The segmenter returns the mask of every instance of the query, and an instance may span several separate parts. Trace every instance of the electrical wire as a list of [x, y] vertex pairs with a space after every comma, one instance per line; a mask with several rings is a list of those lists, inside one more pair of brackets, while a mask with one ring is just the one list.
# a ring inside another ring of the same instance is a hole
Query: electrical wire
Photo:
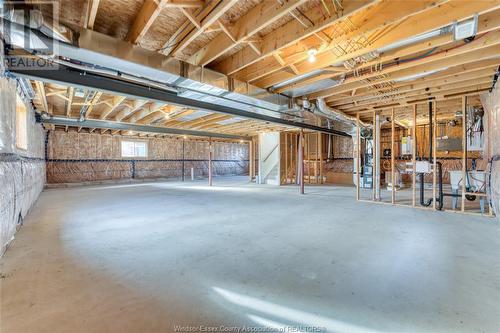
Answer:
[[[384, 69], [391, 67], [397, 66], [401, 63], [406, 63], [427, 58], [431, 56], [435, 56], [447, 52], [463, 47], [469, 44], [469, 42], [465, 42], [462, 44], [456, 45], [450, 48], [441, 50], [434, 53], [434, 51], [438, 48], [434, 48], [423, 55], [410, 59], [406, 59], [396, 60], [383, 66]], [[357, 71], [358, 75], [355, 76], [360, 76], [369, 73], [374, 73], [370, 68], [365, 68]], [[482, 38], [488, 34], [488, 31], [475, 38], [475, 42], [476, 41]], [[346, 77], [354, 77], [354, 73], [346, 75]]]

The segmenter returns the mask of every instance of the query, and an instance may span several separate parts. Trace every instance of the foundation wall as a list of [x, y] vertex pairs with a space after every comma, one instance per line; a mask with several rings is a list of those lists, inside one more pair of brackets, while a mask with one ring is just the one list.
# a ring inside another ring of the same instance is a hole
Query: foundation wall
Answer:
[[500, 220], [500, 87], [498, 81], [492, 92], [481, 95], [481, 101], [484, 107], [487, 120], [487, 138], [486, 147], [489, 164], [487, 169], [488, 171], [489, 179], [487, 192], [489, 201], [498, 220]]
[[[177, 138], [162, 138], [134, 137], [106, 134], [57, 130], [49, 132], [47, 146], [48, 157], [47, 164], [47, 180], [48, 184], [67, 183], [82, 183], [100, 181], [142, 179], [169, 178], [182, 179], [183, 173], [185, 179], [190, 179], [193, 168], [195, 178], [208, 177], [208, 166], [209, 142]], [[248, 174], [248, 144], [221, 142], [213, 142], [213, 163], [212, 168], [214, 176], [235, 175], [243, 175]], [[135, 140], [146, 141], [148, 148], [148, 156], [144, 158], [122, 158], [121, 153], [121, 140]]]
[[44, 131], [41, 125], [35, 122], [34, 112], [28, 105], [27, 112], [27, 149], [19, 149], [16, 145], [16, 89], [15, 82], [0, 77], [0, 254], [3, 254], [20, 226], [24, 218], [37, 199], [45, 184], [44, 135]]

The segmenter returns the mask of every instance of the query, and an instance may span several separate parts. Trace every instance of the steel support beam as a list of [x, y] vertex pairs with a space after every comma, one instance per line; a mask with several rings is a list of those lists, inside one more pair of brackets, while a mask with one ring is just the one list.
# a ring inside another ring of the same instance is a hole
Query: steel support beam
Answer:
[[111, 77], [67, 67], [61, 65], [59, 69], [55, 70], [32, 70], [19, 67], [10, 67], [9, 71], [20, 76], [38, 80], [88, 89], [89, 88], [101, 91], [106, 93], [115, 94], [171, 104], [185, 107], [216, 112], [283, 125], [347, 137], [351, 136], [344, 132], [313, 125], [297, 122], [291, 120], [279, 118], [239, 109], [178, 96], [176, 92], [156, 87], [143, 85], [138, 83], [122, 80], [115, 77]]

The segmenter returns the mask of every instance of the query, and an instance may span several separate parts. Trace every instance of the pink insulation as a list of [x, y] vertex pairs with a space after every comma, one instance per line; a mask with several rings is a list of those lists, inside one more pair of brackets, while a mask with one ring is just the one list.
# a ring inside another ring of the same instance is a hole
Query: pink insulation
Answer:
[[486, 144], [487, 150], [487, 154], [490, 160], [489, 169], [488, 167], [490, 183], [489, 181], [487, 191], [489, 200], [498, 219], [500, 220], [500, 88], [498, 82], [491, 93], [486, 93], [481, 96], [481, 101], [483, 105], [487, 124], [486, 129], [486, 135], [489, 139]]
[[[130, 179], [181, 178], [183, 169], [185, 178], [191, 178], [191, 167], [195, 177], [207, 177], [208, 171], [209, 141], [184, 140], [179, 138], [169, 138], [127, 137], [116, 135], [93, 133], [80, 133], [73, 131], [54, 131], [49, 133], [48, 152], [47, 177], [48, 183], [77, 183], [95, 181], [117, 180]], [[213, 142], [213, 175], [242, 175], [248, 173], [248, 144], [221, 142]], [[148, 150], [148, 158], [139, 158], [133, 159], [121, 157], [121, 140], [139, 140], [147, 142]]]

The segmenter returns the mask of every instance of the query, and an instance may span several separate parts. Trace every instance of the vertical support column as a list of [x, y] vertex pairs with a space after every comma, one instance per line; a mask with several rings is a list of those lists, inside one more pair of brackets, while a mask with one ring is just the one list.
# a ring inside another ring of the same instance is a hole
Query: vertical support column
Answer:
[[462, 100], [462, 150], [463, 148], [462, 155], [462, 188], [461, 207], [461, 211], [465, 213], [465, 198], [467, 177], [466, 173], [467, 159], [467, 97], [463, 95]]
[[182, 182], [186, 181], [185, 180], [185, 140], [187, 139], [183, 138], [182, 141]]
[[319, 131], [316, 136], [316, 145], [315, 164], [315, 183], [318, 184], [319, 182], [319, 133], [320, 135]]
[[356, 165], [356, 200], [360, 200], [360, 169], [361, 151], [361, 147], [360, 126], [360, 117], [359, 113], [357, 113], [356, 118], [356, 141], [357, 139], [356, 149], [355, 153], [357, 158]]
[[287, 134], [286, 132], [282, 134], [285, 136], [284, 151], [285, 169], [285, 173], [284, 171], [285, 178], [284, 183], [287, 184], [289, 183], [288, 178], [288, 132]]
[[209, 142], [209, 153], [208, 170], [208, 174], [209, 186], [212, 186], [212, 140], [210, 137]]
[[433, 143], [433, 150], [432, 152], [433, 160], [433, 209], [436, 209], [437, 203], [436, 197], [437, 175], [437, 166], [436, 147], [437, 139], [436, 141], [437, 127], [437, 114], [436, 101], [432, 102], [433, 110], [433, 120], [432, 118], [433, 126], [433, 135], [432, 133], [433, 139], [432, 137]]
[[381, 199], [380, 191], [381, 181], [381, 146], [380, 141], [381, 137], [381, 133], [380, 131], [381, 127], [380, 122], [380, 115], [378, 112], [376, 115], [376, 120], [375, 129], [376, 133], [375, 140], [375, 145], [377, 148], [377, 152], [375, 160], [376, 171], [375, 174], [375, 200], [380, 201]]
[[373, 140], [372, 149], [372, 189], [373, 191], [372, 196], [372, 200], [375, 201], [376, 199], [376, 169], [377, 165], [376, 164], [376, 160], [378, 152], [377, 140], [376, 139], [377, 134], [376, 125], [376, 111], [373, 111], [373, 132], [372, 136]]
[[412, 137], [412, 207], [416, 207], [416, 160], [417, 142], [416, 138], [417, 128], [417, 106], [415, 103], [413, 106], [413, 116]]
[[290, 133], [289, 146], [289, 152], [290, 150], [289, 159], [289, 163], [288, 161], [289, 166], [290, 182], [292, 184], [298, 184], [298, 169], [297, 165], [298, 157], [297, 134], [295, 133]]
[[319, 149], [320, 158], [319, 161], [319, 166], [320, 184], [323, 184], [323, 151], [322, 147], [323, 147], [322, 133], [318, 133], [318, 137], [319, 145], [318, 143]]
[[[309, 144], [310, 146], [310, 142], [309, 140], [310, 136], [306, 134], [302, 134], [303, 136], [303, 143], [304, 149], [303, 158], [303, 162], [306, 163], [307, 161], [307, 172], [308, 170], [307, 179], [308, 183], [312, 182], [311, 181], [311, 170]], [[305, 175], [303, 175], [303, 179], [305, 179]]]
[[258, 141], [256, 143], [256, 141], [253, 137], [252, 142], [253, 151], [252, 158], [252, 178], [255, 179], [256, 179], [257, 175], [256, 165], [256, 149]]
[[254, 166], [253, 167], [254, 161], [254, 150], [253, 139], [248, 142], [248, 146], [249, 166], [249, 181], [252, 182], [253, 180], [253, 174], [254, 174], [253, 170]]
[[300, 194], [304, 194], [305, 193], [304, 186], [304, 134], [303, 130], [300, 131], [298, 153], [299, 166], [299, 170]]
[[391, 186], [391, 203], [395, 205], [395, 185], [396, 187], [395, 178], [395, 118], [394, 120], [395, 114], [395, 110], [394, 106], [391, 110]]

